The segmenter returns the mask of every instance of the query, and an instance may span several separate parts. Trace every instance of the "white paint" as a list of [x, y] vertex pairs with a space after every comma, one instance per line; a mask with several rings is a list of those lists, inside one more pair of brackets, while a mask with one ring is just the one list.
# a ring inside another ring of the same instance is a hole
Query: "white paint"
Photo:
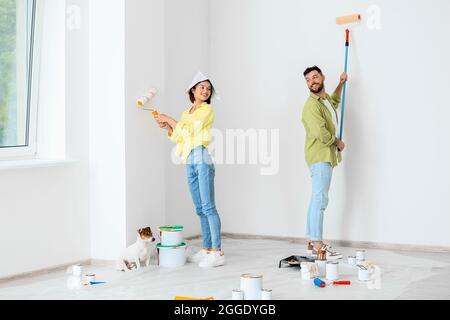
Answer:
[[[447, 135], [446, 123], [450, 116], [450, 110], [441, 95], [450, 85], [450, 45], [445, 41], [450, 24], [446, 16], [450, 9], [450, 2], [443, 0], [433, 2], [400, 0], [368, 2], [352, 0], [341, 1], [323, 0], [314, 2], [291, 0], [282, 1], [266, 0], [230, 1], [212, 0], [210, 6], [211, 35], [210, 58], [211, 73], [221, 92], [221, 101], [216, 103], [216, 128], [280, 128], [280, 173], [274, 176], [261, 176], [257, 166], [221, 166], [216, 169], [216, 201], [221, 214], [223, 231], [241, 234], [306, 237], [306, 217], [311, 194], [310, 178], [303, 151], [305, 132], [300, 120], [302, 108], [309, 94], [302, 74], [306, 66], [320, 65], [327, 76], [327, 91], [333, 91], [343, 70], [345, 28], [335, 25], [335, 17], [360, 11], [364, 18], [360, 25], [352, 25], [348, 90], [344, 136], [347, 145], [343, 164], [334, 171], [329, 205], [325, 218], [324, 232], [325, 240], [335, 239], [384, 243], [449, 246], [450, 236], [448, 232], [450, 204], [443, 200], [449, 195], [450, 166], [450, 151], [442, 145]], [[375, 4], [380, 8], [380, 29], [369, 28], [365, 22], [368, 7]]]

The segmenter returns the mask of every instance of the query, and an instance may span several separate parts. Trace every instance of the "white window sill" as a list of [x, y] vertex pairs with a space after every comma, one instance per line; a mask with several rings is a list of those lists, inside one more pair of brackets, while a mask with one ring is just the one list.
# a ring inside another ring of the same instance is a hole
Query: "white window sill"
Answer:
[[74, 164], [80, 162], [76, 160], [58, 159], [28, 159], [26, 160], [6, 160], [0, 161], [0, 171], [7, 170], [23, 169], [30, 168], [39, 168], [54, 167]]

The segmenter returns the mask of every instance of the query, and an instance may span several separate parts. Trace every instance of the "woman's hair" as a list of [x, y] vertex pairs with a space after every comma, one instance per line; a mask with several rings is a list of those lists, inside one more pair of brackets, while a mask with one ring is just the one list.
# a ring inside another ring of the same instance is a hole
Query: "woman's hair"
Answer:
[[[193, 87], [189, 90], [189, 97], [191, 102], [193, 103], [195, 102], [195, 98], [193, 92], [192, 92], [198, 85], [199, 84], [205, 81], [202, 81], [198, 83]], [[211, 100], [213, 95], [214, 90], [212, 84], [210, 80], [204, 80], [209, 82], [211, 86], [211, 94], [209, 98], [206, 102], [207, 104], [211, 104]]]

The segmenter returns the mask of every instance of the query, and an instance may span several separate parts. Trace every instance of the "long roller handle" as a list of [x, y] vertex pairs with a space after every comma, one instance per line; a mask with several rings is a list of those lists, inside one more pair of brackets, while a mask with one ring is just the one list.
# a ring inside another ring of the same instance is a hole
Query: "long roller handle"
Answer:
[[[348, 81], [344, 82], [343, 93], [342, 105], [341, 116], [340, 135], [340, 139], [341, 141], [343, 136], [344, 118], [345, 108], [346, 96], [347, 82]], [[347, 74], [348, 68], [348, 64], [349, 46], [349, 42], [350, 30], [346, 28], [346, 42], [345, 47], [346, 45], [345, 58], [345, 67], [344, 69]]]

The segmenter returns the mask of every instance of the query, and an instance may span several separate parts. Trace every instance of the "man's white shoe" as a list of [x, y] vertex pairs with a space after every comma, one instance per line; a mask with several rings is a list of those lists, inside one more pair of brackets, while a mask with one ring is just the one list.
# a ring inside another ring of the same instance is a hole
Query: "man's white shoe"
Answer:
[[201, 250], [195, 254], [192, 255], [187, 258], [188, 262], [194, 263], [198, 263], [202, 261], [204, 259], [209, 256], [209, 251], [204, 249]]
[[225, 257], [224, 252], [220, 251], [211, 251], [206, 258], [202, 260], [199, 264], [199, 267], [204, 268], [211, 268], [221, 266], [225, 264]]

